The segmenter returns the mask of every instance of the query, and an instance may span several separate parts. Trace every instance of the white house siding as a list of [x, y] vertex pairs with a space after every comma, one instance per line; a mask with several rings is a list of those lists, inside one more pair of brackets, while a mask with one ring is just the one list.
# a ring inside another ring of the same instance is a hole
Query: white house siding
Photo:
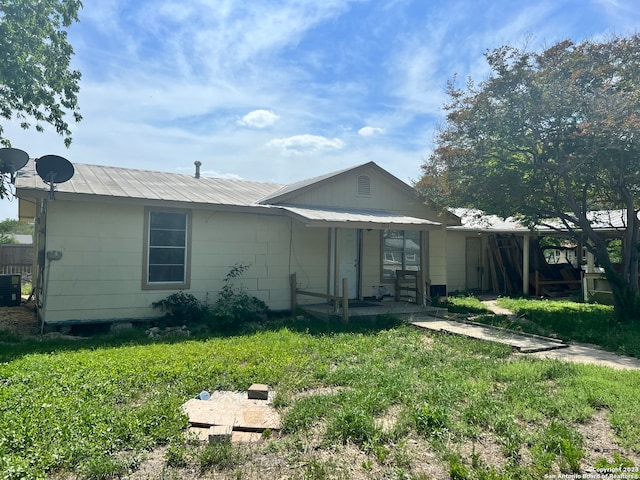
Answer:
[[[179, 290], [142, 290], [144, 243], [144, 205], [112, 205], [104, 203], [49, 201], [46, 251], [62, 251], [62, 258], [48, 262], [48, 286], [45, 321], [51, 323], [70, 321], [107, 321], [119, 319], [141, 319], [157, 317], [159, 313], [151, 304]], [[280, 216], [193, 210], [191, 234], [191, 284], [187, 292], [202, 300], [214, 301], [226, 275], [235, 263], [251, 265], [235, 283], [246, 286], [250, 293], [263, 300], [274, 310], [290, 309], [290, 273], [297, 273], [299, 286], [312, 291], [326, 292], [328, 235], [325, 229], [309, 228], [286, 217]], [[311, 297], [300, 297], [300, 303], [318, 301]]]
[[143, 228], [144, 207], [136, 206], [115, 208], [105, 204], [86, 202], [67, 202], [58, 200], [48, 203], [46, 234], [46, 252], [59, 251], [63, 254], [60, 260], [47, 261], [45, 304], [45, 322], [100, 320], [123, 318], [142, 318], [153, 315], [149, 305], [158, 298], [157, 292], [141, 291]]
[[464, 232], [454, 231], [447, 231], [447, 253], [446, 257], [447, 277], [449, 284], [449, 291], [464, 291], [466, 288], [466, 239], [468, 235]]
[[447, 291], [451, 290], [448, 281], [446, 260], [446, 254], [448, 247], [448, 242], [447, 233], [444, 226], [429, 232], [429, 261], [430, 279], [432, 285], [447, 285]]
[[[274, 310], [290, 309], [290, 273], [296, 273], [300, 288], [323, 293], [326, 289], [327, 269], [327, 235], [325, 230], [308, 228], [298, 222], [291, 221], [288, 217], [241, 213], [193, 211], [193, 235], [191, 267], [191, 284], [190, 293], [200, 298], [205, 296], [214, 301], [231, 266], [238, 263], [251, 265], [235, 283], [246, 287], [250, 293], [264, 301]], [[302, 297], [299, 303], [304, 303], [312, 297]]]
[[[388, 176], [380, 174], [377, 169], [372, 169], [345, 174], [335, 177], [323, 184], [304, 190], [295, 196], [287, 199], [285, 203], [309, 207], [331, 207], [342, 208], [346, 206], [350, 208], [379, 209], [394, 213], [400, 213], [404, 215], [424, 218], [438, 222], [443, 222], [418, 197], [410, 194], [408, 190], [392, 182]], [[357, 191], [357, 185], [358, 177], [364, 174], [369, 175], [371, 196], [358, 196]]]
[[380, 230], [364, 230], [362, 234], [362, 242], [363, 246], [362, 255], [362, 283], [361, 290], [364, 297], [372, 296], [372, 287], [381, 285], [381, 246], [380, 242], [381, 238]]

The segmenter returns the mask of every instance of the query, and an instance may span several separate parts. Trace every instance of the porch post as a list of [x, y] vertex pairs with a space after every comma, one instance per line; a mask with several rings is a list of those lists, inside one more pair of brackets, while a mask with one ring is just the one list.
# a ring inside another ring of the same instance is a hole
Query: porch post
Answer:
[[428, 284], [430, 278], [429, 265], [429, 254], [428, 249], [429, 231], [420, 231], [420, 260], [421, 264], [420, 266], [419, 293], [422, 297], [420, 299], [422, 306], [426, 306], [429, 297]]
[[523, 272], [522, 281], [523, 295], [529, 295], [529, 268], [530, 260], [529, 262], [530, 250], [530, 234], [524, 234], [523, 239], [523, 253], [522, 274]]
[[339, 309], [339, 298], [338, 294], [339, 290], [339, 268], [340, 252], [338, 246], [338, 238], [339, 234], [338, 232], [339, 228], [333, 228], [334, 238], [333, 237], [334, 249], [334, 264], [333, 293], [335, 297], [334, 304], [335, 313], [338, 313]]

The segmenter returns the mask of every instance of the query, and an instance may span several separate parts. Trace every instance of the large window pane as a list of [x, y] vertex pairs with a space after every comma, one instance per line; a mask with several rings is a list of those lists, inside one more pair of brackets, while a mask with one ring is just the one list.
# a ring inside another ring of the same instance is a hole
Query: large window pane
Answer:
[[149, 283], [174, 283], [178, 282], [182, 283], [184, 280], [184, 266], [155, 265], [150, 265], [149, 270]]
[[149, 248], [149, 265], [184, 265], [184, 248]]
[[186, 239], [186, 231], [156, 230], [150, 230], [150, 245], [155, 246], [180, 246], [182, 247], [186, 245], [185, 241]]
[[186, 215], [181, 213], [157, 212], [150, 212], [150, 229], [163, 229], [186, 230]]
[[383, 235], [382, 268], [382, 280], [395, 280], [397, 270], [414, 270], [416, 271], [420, 269], [420, 232], [416, 231], [390, 230], [384, 230]]

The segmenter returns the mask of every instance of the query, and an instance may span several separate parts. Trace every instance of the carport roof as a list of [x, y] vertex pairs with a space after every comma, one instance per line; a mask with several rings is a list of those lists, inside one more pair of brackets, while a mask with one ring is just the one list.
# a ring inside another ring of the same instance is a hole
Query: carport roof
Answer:
[[[486, 214], [482, 210], [463, 208], [453, 208], [448, 210], [459, 218], [462, 225], [448, 227], [449, 230], [473, 231], [495, 233], [511, 233], [532, 231], [515, 217], [502, 218], [498, 216]], [[626, 209], [616, 210], [595, 210], [587, 213], [593, 229], [604, 231], [616, 231], [626, 228]], [[549, 219], [545, 225], [537, 225], [533, 231], [546, 234], [553, 232], [566, 231], [566, 227], [557, 219]]]

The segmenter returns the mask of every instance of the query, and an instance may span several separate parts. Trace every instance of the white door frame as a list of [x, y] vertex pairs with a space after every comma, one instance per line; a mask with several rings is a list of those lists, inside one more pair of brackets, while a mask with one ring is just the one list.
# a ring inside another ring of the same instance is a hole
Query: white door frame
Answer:
[[330, 253], [329, 294], [334, 295], [336, 291], [338, 295], [342, 296], [342, 279], [346, 277], [348, 285], [348, 299], [359, 299], [360, 275], [361, 236], [359, 229], [341, 228], [330, 228]]

